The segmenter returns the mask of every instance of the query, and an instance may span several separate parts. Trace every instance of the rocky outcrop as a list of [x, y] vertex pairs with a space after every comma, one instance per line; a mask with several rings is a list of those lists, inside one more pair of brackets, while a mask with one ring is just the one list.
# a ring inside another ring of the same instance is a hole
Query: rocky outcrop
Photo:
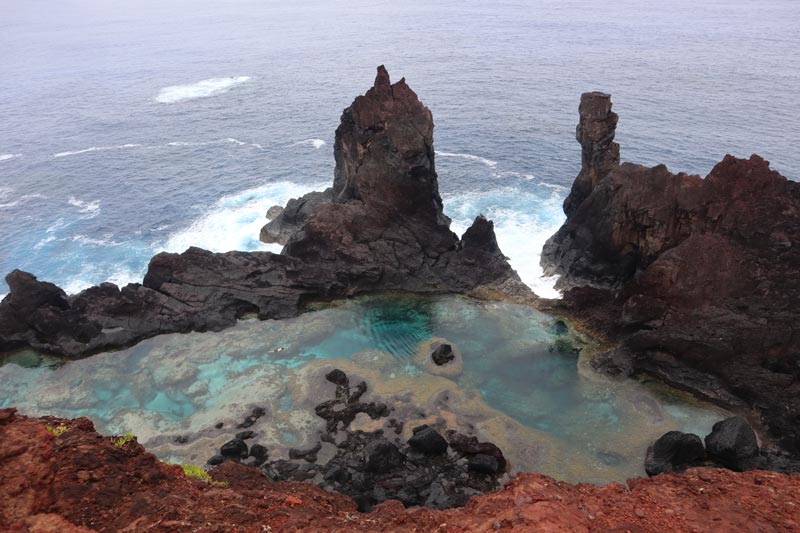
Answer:
[[296, 199], [290, 199], [285, 207], [273, 206], [267, 213], [267, 217], [271, 212], [275, 215], [260, 231], [260, 240], [266, 243], [276, 243], [285, 245], [291, 237], [299, 231], [314, 212], [319, 204], [331, 201], [333, 197], [333, 189], [329, 188], [324, 191], [314, 191]]
[[581, 145], [582, 151], [582, 165], [581, 170], [573, 183], [571, 190], [564, 203], [564, 211], [568, 216], [573, 213], [588, 196], [600, 181], [620, 164], [619, 144], [613, 142], [619, 115], [611, 111], [612, 104], [610, 95], [599, 92], [591, 92], [582, 94], [579, 109], [580, 120], [576, 130], [576, 138]]
[[288, 242], [281, 254], [236, 252], [213, 253], [192, 247], [182, 254], [161, 253], [152, 258], [143, 282], [122, 287], [105, 283], [72, 296], [26, 272], [14, 271], [7, 277], [10, 293], [0, 304], [0, 353], [24, 346], [73, 358], [124, 346], [161, 333], [218, 330], [230, 326], [246, 314], [265, 319], [295, 316], [306, 299], [342, 297], [370, 291], [398, 290], [425, 293], [466, 292], [485, 287], [508, 293], [529, 293], [498, 248], [491, 222], [479, 216], [461, 241], [449, 228], [449, 221], [443, 213], [434, 161], [432, 115], [403, 80], [391, 85], [387, 71], [380, 66], [374, 86], [344, 111], [335, 139], [336, 170], [331, 190], [291, 202], [274, 221], [275, 240]]
[[[0, 410], [0, 462], [0, 530], [84, 532], [95, 531], [240, 531], [244, 532], [321, 531], [536, 531], [591, 532], [620, 531], [793, 531], [800, 528], [797, 507], [800, 497], [800, 477], [763, 471], [737, 473], [722, 469], [690, 469], [681, 475], [663, 474], [650, 479], [631, 479], [626, 486], [617, 482], [600, 487], [588, 484], [570, 485], [539, 474], [521, 474], [499, 492], [473, 497], [467, 506], [451, 510], [406, 509], [397, 501], [385, 501], [368, 514], [357, 513], [355, 503], [345, 495], [329, 492], [308, 483], [271, 482], [257, 470], [228, 461], [211, 471], [211, 482], [184, 476], [180, 466], [163, 464], [134, 441], [118, 445], [96, 433], [88, 419], [65, 420], [23, 417], [10, 409]], [[45, 428], [63, 426], [65, 430], [56, 436]]]
[[[797, 303], [800, 290], [800, 185], [771, 170], [768, 162], [755, 155], [746, 160], [727, 156], [705, 177], [671, 172], [663, 165], [650, 168], [625, 162], [600, 178], [586, 197], [568, 213], [566, 224], [546, 243], [541, 260], [547, 272], [561, 274], [560, 286], [567, 290], [562, 305], [590, 326], [621, 342], [616, 349], [595, 358], [596, 367], [617, 373], [645, 372], [732, 408], [755, 408], [780, 444], [795, 453], [800, 453], [800, 344]], [[611, 161], [617, 158], [617, 147], [606, 144], [605, 155], [594, 153], [594, 160]], [[586, 183], [583, 170], [576, 182]]]

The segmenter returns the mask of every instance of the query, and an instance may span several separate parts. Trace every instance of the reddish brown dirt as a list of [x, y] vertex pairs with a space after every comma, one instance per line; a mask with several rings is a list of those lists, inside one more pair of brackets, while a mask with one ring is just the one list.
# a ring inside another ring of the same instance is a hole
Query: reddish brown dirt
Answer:
[[[598, 487], [587, 484], [570, 485], [539, 474], [522, 474], [500, 492], [473, 498], [465, 508], [442, 511], [403, 508], [399, 502], [392, 501], [379, 505], [372, 514], [358, 514], [352, 500], [303, 483], [270, 483], [256, 470], [227, 462], [214, 471], [215, 484], [185, 477], [179, 467], [162, 463], [133, 441], [120, 447], [96, 432], [88, 419], [25, 418], [9, 408], [0, 411], [0, 531], [54, 532], [123, 531], [277, 532], [282, 531], [435, 531], [439, 532], [490, 531], [584, 532], [743, 531], [773, 532], [800, 531], [800, 476], [758, 471], [739, 473], [715, 469], [692, 469], [681, 475], [670, 474]], [[45, 426], [56, 427], [63, 423], [68, 429], [56, 437]]]

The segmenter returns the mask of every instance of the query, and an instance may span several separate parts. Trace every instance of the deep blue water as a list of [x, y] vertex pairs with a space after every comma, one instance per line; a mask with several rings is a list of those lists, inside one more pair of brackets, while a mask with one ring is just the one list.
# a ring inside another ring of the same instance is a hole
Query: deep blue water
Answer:
[[341, 110], [371, 85], [376, 65], [385, 63], [394, 79], [404, 76], [434, 113], [440, 187], [457, 231], [481, 211], [496, 220], [501, 246], [523, 278], [541, 292], [548, 286], [537, 278], [540, 245], [563, 221], [560, 204], [581, 162], [574, 136], [579, 94], [590, 89], [611, 92], [620, 118], [618, 133], [623, 159], [704, 174], [726, 153], [744, 156], [759, 152], [789, 178], [800, 178], [800, 120], [796, 97], [800, 83], [800, 3], [795, 0], [624, 1], [599, 3], [586, 0], [507, 2], [402, 2], [144, 1], [132, 2], [4, 0], [0, 12], [0, 271], [22, 268], [74, 291], [106, 279], [121, 283], [141, 278], [150, 256], [162, 249], [181, 251], [193, 244], [216, 250], [261, 248], [256, 238], [267, 207], [333, 179], [332, 141]]

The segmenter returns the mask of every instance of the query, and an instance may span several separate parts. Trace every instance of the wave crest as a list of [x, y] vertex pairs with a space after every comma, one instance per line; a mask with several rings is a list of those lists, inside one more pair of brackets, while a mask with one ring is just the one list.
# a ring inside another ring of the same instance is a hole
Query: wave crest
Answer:
[[217, 78], [212, 78], [189, 84], [169, 86], [161, 89], [155, 99], [158, 103], [173, 103], [200, 98], [215, 96], [223, 93], [235, 87], [251, 80], [250, 76], [235, 76], [237, 77]]
[[478, 162], [483, 164], [490, 168], [494, 168], [498, 165], [496, 161], [485, 158], [471, 154], [463, 153], [456, 153], [440, 151], [436, 150], [435, 153], [438, 156], [442, 157], [459, 158]]

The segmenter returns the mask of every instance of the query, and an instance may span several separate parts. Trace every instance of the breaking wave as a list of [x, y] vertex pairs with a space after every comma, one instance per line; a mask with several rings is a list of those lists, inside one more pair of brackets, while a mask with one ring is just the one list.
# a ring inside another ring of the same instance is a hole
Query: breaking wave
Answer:
[[212, 78], [189, 84], [169, 86], [161, 89], [155, 99], [158, 103], [173, 103], [200, 98], [215, 96], [226, 92], [235, 87], [251, 80], [250, 76], [235, 76], [237, 77], [217, 78]]
[[497, 162], [489, 159], [474, 155], [470, 154], [462, 153], [456, 153], [440, 151], [436, 150], [435, 153], [437, 156], [444, 157], [457, 158], [469, 160], [481, 163], [491, 168], [495, 168], [497, 166]]
[[293, 144], [292, 146], [307, 145], [313, 146], [315, 149], [319, 149], [326, 144], [326, 141], [316, 138], [312, 138], [314, 139], [309, 139], [298, 142]]

